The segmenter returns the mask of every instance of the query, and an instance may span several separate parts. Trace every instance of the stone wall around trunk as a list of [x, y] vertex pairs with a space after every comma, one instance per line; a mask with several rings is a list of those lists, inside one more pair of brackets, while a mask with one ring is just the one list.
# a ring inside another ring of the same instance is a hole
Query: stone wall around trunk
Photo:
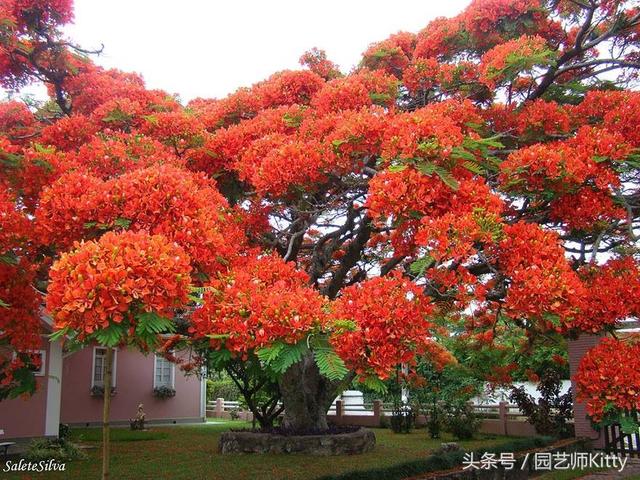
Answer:
[[374, 432], [364, 427], [354, 432], [322, 435], [284, 435], [246, 431], [233, 431], [225, 432], [220, 436], [219, 449], [221, 453], [303, 453], [322, 456], [359, 454], [371, 451], [375, 446], [376, 441]]

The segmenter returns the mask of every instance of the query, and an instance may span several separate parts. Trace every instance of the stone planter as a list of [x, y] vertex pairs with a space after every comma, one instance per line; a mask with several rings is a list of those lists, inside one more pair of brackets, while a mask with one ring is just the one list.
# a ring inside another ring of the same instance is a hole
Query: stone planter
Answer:
[[221, 453], [300, 453], [323, 456], [334, 455], [345, 455], [358, 454], [370, 451], [374, 448], [376, 439], [373, 431], [363, 428], [353, 432], [346, 433], [319, 435], [282, 435], [271, 433], [265, 433], [245, 431], [239, 432], [225, 432], [220, 436], [219, 449]]

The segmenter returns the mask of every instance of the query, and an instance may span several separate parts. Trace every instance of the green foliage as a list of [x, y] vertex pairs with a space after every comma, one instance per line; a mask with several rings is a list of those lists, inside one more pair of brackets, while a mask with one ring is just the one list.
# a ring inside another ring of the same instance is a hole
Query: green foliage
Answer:
[[285, 346], [277, 357], [267, 364], [277, 373], [283, 374], [293, 365], [301, 361], [303, 356], [309, 350], [304, 342], [300, 342], [293, 345], [285, 344]]
[[468, 440], [474, 437], [481, 425], [481, 419], [477, 417], [472, 406], [465, 402], [455, 402], [453, 403], [445, 404], [443, 408], [444, 412], [443, 422], [446, 430], [453, 434], [458, 440]]
[[321, 374], [330, 380], [335, 381], [343, 379], [347, 375], [349, 371], [342, 360], [330, 346], [323, 346], [321, 347], [315, 347], [313, 350], [315, 360]]
[[619, 421], [622, 432], [626, 434], [636, 434], [640, 428], [640, 426], [635, 418], [625, 415], [621, 415]]
[[536, 373], [539, 377], [546, 371], [556, 369], [562, 378], [569, 378], [569, 371], [568, 362], [562, 363], [558, 361], [560, 358], [567, 359], [567, 348], [566, 339], [558, 333], [549, 332], [543, 336], [526, 337], [525, 329], [517, 328], [509, 317], [499, 317], [498, 326], [508, 326], [494, 340], [493, 344], [487, 344], [471, 345], [467, 342], [460, 340], [456, 332], [463, 327], [450, 322], [446, 325], [454, 334], [448, 337], [439, 339], [468, 371], [469, 375], [477, 379], [483, 380], [495, 373], [496, 367], [515, 366], [511, 374], [512, 381], [527, 381], [531, 372]]
[[[335, 381], [341, 380], [349, 373], [343, 361], [336, 353], [325, 335], [314, 335], [309, 337], [307, 341], [301, 341], [296, 344], [287, 344], [283, 342], [276, 342], [271, 345], [256, 350], [255, 354], [264, 365], [278, 375], [284, 374], [291, 366], [301, 361], [304, 355], [311, 351], [321, 374], [330, 380]], [[346, 327], [351, 328], [351, 325], [343, 325]]]
[[276, 360], [285, 348], [285, 344], [281, 342], [276, 342], [271, 345], [257, 350], [256, 349], [256, 354], [261, 361], [268, 365], [272, 362]]
[[530, 55], [524, 56], [515, 52], [508, 55], [505, 59], [505, 64], [504, 68], [498, 69], [493, 69], [490, 73], [489, 78], [503, 77], [507, 80], [512, 80], [522, 73], [528, 71], [537, 66], [550, 66], [555, 64], [556, 56], [556, 52], [549, 49], [545, 49]]
[[36, 439], [31, 442], [25, 456], [26, 460], [32, 462], [46, 461], [50, 459], [54, 459], [59, 462], [65, 462], [80, 459], [85, 459], [87, 456], [83, 451], [79, 449], [77, 445], [65, 439]]
[[211, 350], [207, 352], [208, 364], [208, 369], [211, 371], [219, 371], [223, 369], [232, 359], [232, 355], [228, 350], [224, 349], [218, 350]]
[[622, 411], [611, 402], [604, 408], [603, 413], [604, 413], [602, 421], [598, 424], [593, 425], [596, 430], [606, 426], [615, 425], [619, 425], [621, 430], [625, 434], [630, 434], [637, 433], [640, 428], [640, 425], [638, 421], [637, 412]]
[[17, 265], [19, 261], [19, 260], [17, 256], [14, 252], [10, 252], [0, 255], [0, 263], [4, 263], [10, 265]]
[[157, 344], [159, 334], [175, 332], [175, 326], [172, 320], [161, 316], [154, 312], [146, 312], [138, 315], [135, 331], [136, 337], [146, 345], [153, 346]]
[[419, 258], [410, 265], [410, 272], [416, 277], [422, 277], [427, 269], [431, 267], [435, 262], [433, 258], [427, 255], [427, 256]]
[[357, 383], [374, 392], [378, 394], [385, 394], [387, 391], [387, 385], [380, 379], [376, 377], [369, 376], [362, 379], [355, 380]]
[[206, 388], [207, 402], [214, 401], [218, 398], [224, 398], [225, 400], [236, 401], [241, 400], [241, 393], [236, 384], [226, 375], [220, 375], [220, 378], [216, 379], [207, 379]]
[[[16, 398], [22, 395], [29, 395], [36, 391], [36, 382], [33, 370], [29, 365], [28, 365], [12, 371], [12, 381], [8, 385], [0, 387], [0, 400], [8, 398]], [[7, 362], [0, 362], [0, 383], [5, 377], [6, 368], [4, 368]], [[25, 355], [21, 355], [24, 361], [28, 363], [28, 357]]]
[[[356, 470], [340, 474], [331, 474], [320, 477], [315, 480], [399, 480], [407, 478], [420, 476], [432, 472], [451, 469], [461, 466], [465, 457], [465, 450], [433, 454], [425, 458], [401, 463], [387, 467], [375, 468], [364, 470]], [[498, 455], [504, 452], [516, 452], [538, 448], [548, 445], [554, 440], [548, 437], [531, 437], [518, 439], [500, 444], [492, 448], [474, 451], [474, 457], [479, 458], [486, 453], [493, 453]]]
[[110, 323], [107, 327], [99, 330], [94, 333], [91, 337], [95, 339], [99, 344], [104, 346], [113, 347], [117, 346], [123, 339], [127, 332], [125, 325], [116, 323]]
[[119, 122], [117, 123], [126, 122], [124, 123], [130, 122], [133, 118], [133, 116], [125, 112], [119, 108], [116, 108], [110, 111], [108, 115], [102, 118], [103, 122], [108, 123]]
[[[332, 381], [339, 381], [346, 377], [349, 371], [344, 362], [337, 354], [330, 343], [327, 335], [316, 335], [309, 337], [308, 343], [312, 350], [316, 364], [321, 374], [322, 375]], [[348, 325], [349, 328], [356, 326], [354, 325]]]

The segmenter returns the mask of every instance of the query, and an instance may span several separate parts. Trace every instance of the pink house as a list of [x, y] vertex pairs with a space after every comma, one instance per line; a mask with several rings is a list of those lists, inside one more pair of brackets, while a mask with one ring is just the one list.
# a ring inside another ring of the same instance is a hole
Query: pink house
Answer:
[[[42, 367], [36, 374], [37, 392], [27, 399], [18, 398], [0, 402], [0, 441], [58, 435], [59, 423], [65, 423], [74, 426], [102, 425], [102, 398], [96, 395], [103, 385], [103, 361], [105, 349], [97, 346], [87, 348], [71, 353], [64, 353], [59, 342], [49, 342], [47, 336], [43, 336], [41, 349]], [[206, 380], [193, 375], [186, 375], [173, 364], [154, 354], [145, 355], [133, 350], [117, 348], [114, 357], [114, 391], [111, 407], [111, 423], [116, 424], [128, 424], [128, 419], [134, 416], [140, 403], [144, 404], [147, 420], [151, 423], [181, 423], [204, 422], [206, 418]], [[166, 387], [175, 391], [175, 396], [161, 399], [153, 393], [158, 387]]]

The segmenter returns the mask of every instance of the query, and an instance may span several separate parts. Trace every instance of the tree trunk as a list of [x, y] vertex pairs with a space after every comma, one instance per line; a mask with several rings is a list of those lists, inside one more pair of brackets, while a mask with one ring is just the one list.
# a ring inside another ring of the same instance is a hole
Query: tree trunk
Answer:
[[279, 383], [284, 409], [283, 428], [301, 432], [314, 431], [323, 431], [328, 429], [327, 418], [327, 413], [334, 399], [351, 380], [351, 376], [341, 382], [333, 382], [322, 376], [319, 371], [311, 353], [309, 353], [299, 362], [290, 367], [282, 377]]
[[106, 361], [105, 371], [103, 379], [104, 385], [103, 410], [103, 424], [102, 441], [103, 445], [102, 458], [102, 480], [109, 480], [110, 444], [110, 432], [109, 421], [111, 394], [113, 353], [113, 349], [108, 347], [107, 349], [105, 361]]

